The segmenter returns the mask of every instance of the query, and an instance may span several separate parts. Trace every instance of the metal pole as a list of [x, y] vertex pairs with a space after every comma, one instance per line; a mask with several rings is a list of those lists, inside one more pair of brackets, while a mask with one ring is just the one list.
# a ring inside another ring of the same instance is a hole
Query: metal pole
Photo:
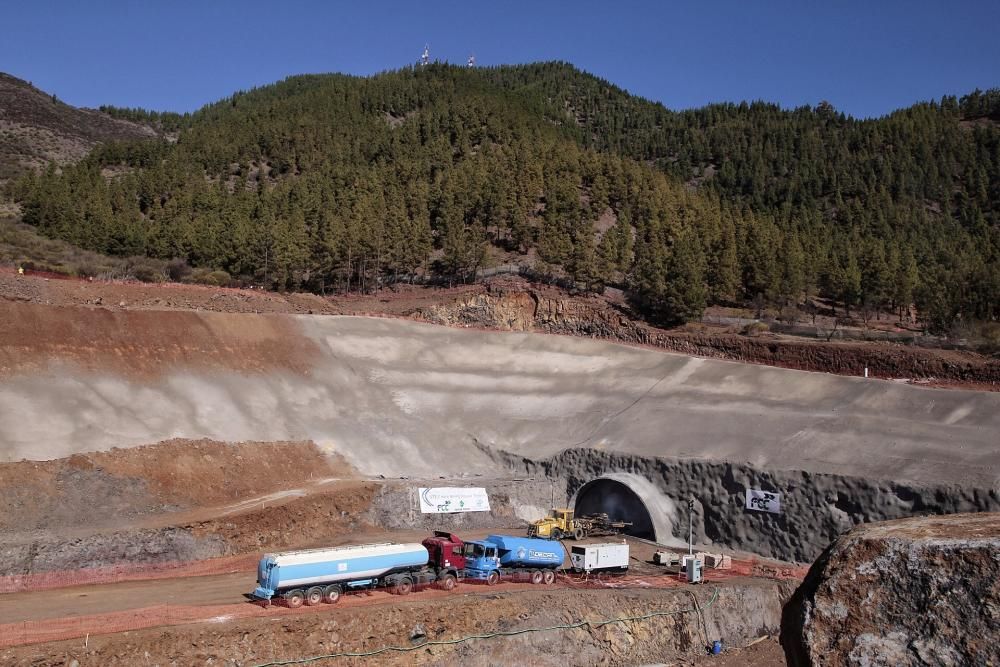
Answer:
[[693, 518], [694, 500], [690, 498], [688, 502], [689, 514], [689, 555], [693, 555]]

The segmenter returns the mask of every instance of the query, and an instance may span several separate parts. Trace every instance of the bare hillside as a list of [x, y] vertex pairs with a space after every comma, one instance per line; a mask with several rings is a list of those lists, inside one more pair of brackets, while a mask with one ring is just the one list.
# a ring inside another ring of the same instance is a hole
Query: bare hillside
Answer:
[[28, 82], [4, 73], [0, 73], [0, 184], [30, 169], [40, 168], [53, 161], [62, 164], [80, 159], [97, 144], [104, 141], [152, 137], [157, 133], [151, 128], [130, 122], [114, 119], [98, 111], [73, 107], [34, 87]]

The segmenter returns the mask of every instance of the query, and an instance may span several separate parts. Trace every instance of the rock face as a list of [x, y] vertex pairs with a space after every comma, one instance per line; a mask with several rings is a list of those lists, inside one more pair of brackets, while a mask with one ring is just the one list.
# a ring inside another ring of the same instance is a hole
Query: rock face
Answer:
[[1000, 513], [984, 513], [910, 518], [858, 527], [835, 542], [818, 560], [783, 612], [781, 640], [790, 666], [857, 666], [1000, 665]]
[[565, 292], [515, 279], [495, 279], [482, 286], [482, 291], [452, 302], [421, 308], [411, 314], [415, 318], [438, 324], [510, 331], [540, 332], [579, 336], [654, 347], [684, 354], [741, 361], [797, 369], [861, 376], [867, 368], [874, 377], [935, 379], [939, 381], [971, 383], [988, 387], [1000, 386], [1000, 360], [987, 358], [971, 352], [945, 351], [903, 346], [873, 345], [861, 342], [832, 344], [804, 339], [781, 339], [771, 336], [758, 338], [708, 331], [703, 333], [658, 329], [643, 322], [624, 302], [592, 295], [568, 297]]

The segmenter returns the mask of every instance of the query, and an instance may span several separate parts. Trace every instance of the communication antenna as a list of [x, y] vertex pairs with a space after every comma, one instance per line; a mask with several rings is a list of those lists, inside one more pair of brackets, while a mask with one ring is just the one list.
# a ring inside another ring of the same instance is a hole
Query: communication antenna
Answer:
[[425, 46], [421, 56], [420, 62], [421, 66], [425, 66], [430, 63], [429, 45], [425, 43]]
[[476, 59], [474, 54], [470, 54], [467, 61], [467, 67], [470, 68], [474, 68], [476, 65]]

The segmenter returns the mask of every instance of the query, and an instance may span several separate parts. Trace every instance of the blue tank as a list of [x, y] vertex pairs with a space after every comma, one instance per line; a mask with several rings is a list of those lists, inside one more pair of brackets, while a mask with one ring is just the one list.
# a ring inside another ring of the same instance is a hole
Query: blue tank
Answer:
[[368, 585], [374, 584], [387, 574], [418, 569], [427, 565], [429, 555], [427, 550], [422, 544], [390, 544], [386, 543], [322, 549], [314, 549], [265, 555], [258, 564], [258, 585], [251, 595], [256, 599], [269, 600], [278, 592], [315, 586], [338, 584], [345, 586]]
[[475, 579], [485, 580], [490, 583], [495, 583], [499, 577], [529, 570], [553, 570], [561, 565], [563, 561], [562, 547], [559, 543], [548, 540], [499, 535], [491, 535], [482, 540], [465, 542], [466, 576]]
[[559, 542], [550, 540], [500, 535], [490, 535], [484, 541], [497, 545], [500, 566], [507, 567], [551, 568], [561, 566], [564, 558], [564, 552]]

